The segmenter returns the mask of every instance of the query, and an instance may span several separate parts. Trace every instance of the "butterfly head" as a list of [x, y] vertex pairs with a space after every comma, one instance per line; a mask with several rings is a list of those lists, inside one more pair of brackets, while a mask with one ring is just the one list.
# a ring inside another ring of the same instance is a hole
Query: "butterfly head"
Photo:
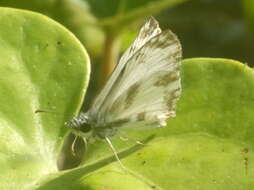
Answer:
[[89, 124], [87, 115], [83, 113], [80, 114], [80, 115], [74, 118], [68, 122], [65, 123], [65, 127], [66, 126], [71, 129], [72, 132], [76, 135], [88, 138], [91, 134], [92, 129], [90, 124]]

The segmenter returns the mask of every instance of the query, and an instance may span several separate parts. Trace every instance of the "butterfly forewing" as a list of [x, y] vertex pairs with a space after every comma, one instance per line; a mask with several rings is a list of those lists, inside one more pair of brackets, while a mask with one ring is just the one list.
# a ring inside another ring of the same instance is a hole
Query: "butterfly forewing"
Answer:
[[[91, 112], [99, 126], [106, 126], [110, 124], [113, 127], [130, 127], [135, 128], [135, 126], [159, 126], [164, 125], [167, 118], [175, 115], [175, 106], [181, 92], [180, 75], [181, 46], [176, 36], [170, 31], [165, 31], [161, 32], [156, 21], [154, 19], [150, 19], [142, 28], [137, 39], [134, 42], [130, 48], [126, 51], [105, 87], [94, 103]], [[95, 104], [99, 102], [99, 106]]]
[[154, 37], [149, 41], [128, 61], [125, 69], [122, 73], [121, 76], [114, 86], [110, 96], [107, 100], [107, 102], [101, 110], [104, 116], [104, 121], [111, 123], [115, 121], [119, 121], [129, 119], [129, 122], [134, 122], [146, 120], [151, 122], [153, 126], [156, 120], [159, 125], [165, 125], [165, 120], [169, 117], [175, 115], [175, 106], [176, 102], [179, 97], [181, 89], [179, 68], [181, 56], [181, 49], [180, 44], [173, 33], [169, 31], [165, 31]]
[[89, 116], [95, 118], [95, 119], [101, 115], [100, 112], [101, 107], [107, 102], [107, 97], [110, 96], [116, 82], [122, 73], [121, 71], [124, 69], [128, 61], [143, 45], [153, 37], [160, 33], [162, 29], [160, 29], [157, 21], [156, 21], [152, 16], [144, 25], [141, 29], [138, 35], [138, 36], [132, 44], [125, 52], [122, 56], [119, 62], [115, 68], [107, 82], [104, 87], [96, 98], [92, 105], [90, 110], [89, 111]]

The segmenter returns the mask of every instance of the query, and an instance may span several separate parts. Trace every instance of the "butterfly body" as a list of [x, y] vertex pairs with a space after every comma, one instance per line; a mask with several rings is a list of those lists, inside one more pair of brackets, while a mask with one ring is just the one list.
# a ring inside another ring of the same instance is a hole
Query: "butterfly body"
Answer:
[[73, 118], [72, 120], [66, 123], [66, 124], [72, 131], [75, 135], [83, 137], [85, 137], [86, 139], [93, 138], [99, 139], [97, 138], [103, 139], [107, 136], [108, 137], [114, 136], [115, 135], [117, 131], [115, 125], [121, 124], [119, 123], [121, 122], [106, 124], [97, 125], [99, 124], [88, 119], [87, 113], [83, 113], [83, 112], [79, 114], [78, 117]]
[[114, 136], [119, 131], [123, 129], [148, 129], [148, 128], [165, 126], [168, 118], [175, 116], [176, 103], [180, 96], [181, 90], [180, 72], [181, 52], [181, 45], [175, 34], [169, 30], [161, 31], [157, 22], [154, 18], [150, 18], [141, 29], [138, 36], [133, 43], [122, 56], [104, 87], [95, 99], [90, 109], [85, 113], [82, 112], [76, 117], [66, 124], [76, 135], [81, 136], [87, 139], [95, 137], [109, 141], [108, 137]]

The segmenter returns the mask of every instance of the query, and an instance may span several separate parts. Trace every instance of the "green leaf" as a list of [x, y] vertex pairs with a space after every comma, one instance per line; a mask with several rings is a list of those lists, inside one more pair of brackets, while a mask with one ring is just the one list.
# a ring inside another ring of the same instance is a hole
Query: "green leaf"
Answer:
[[114, 146], [120, 153], [118, 154], [127, 170], [122, 169], [111, 152], [107, 144], [99, 141], [89, 145], [89, 149], [86, 155], [85, 163], [83, 167], [54, 175], [51, 180], [41, 184], [40, 189], [82, 189], [96, 190], [103, 189], [156, 189], [193, 190], [200, 189], [223, 190], [228, 189], [251, 190], [254, 186], [254, 169], [253, 164], [254, 158], [253, 154], [254, 138], [254, 123], [252, 111], [254, 106], [254, 72], [248, 66], [236, 61], [224, 59], [196, 58], [183, 61], [182, 74], [182, 82], [183, 88], [182, 95], [177, 107], [177, 117], [168, 120], [168, 126], [163, 128], [129, 132], [129, 137], [143, 141], [146, 145], [136, 145], [132, 141], [124, 142], [115, 136], [112, 141]]
[[[89, 64], [89, 59], [85, 50], [78, 40], [67, 30], [62, 26], [54, 21], [43, 15], [27, 11], [5, 8], [0, 8], [0, 92], [0, 165], [1, 171], [0, 182], [0, 189], [34, 189], [37, 185], [37, 181], [47, 174], [57, 172], [57, 157], [63, 142], [63, 138], [67, 132], [67, 128], [63, 127], [64, 122], [70, 119], [73, 115], [77, 113], [81, 105], [88, 82], [90, 69]], [[37, 113], [39, 110], [45, 110], [50, 113]]]

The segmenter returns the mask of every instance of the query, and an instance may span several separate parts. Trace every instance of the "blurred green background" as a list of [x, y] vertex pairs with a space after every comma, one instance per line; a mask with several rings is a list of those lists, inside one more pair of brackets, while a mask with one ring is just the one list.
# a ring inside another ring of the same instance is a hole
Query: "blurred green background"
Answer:
[[[110, 72], [116, 63], [119, 56], [130, 44], [139, 30], [139, 28], [145, 21], [147, 17], [153, 15], [159, 22], [162, 29], [169, 28], [178, 36], [182, 44], [184, 58], [201, 57], [218, 57], [238, 60], [251, 66], [254, 66], [254, 55], [253, 51], [254, 37], [254, 0], [42, 0], [0, 0], [0, 6], [24, 9], [39, 12], [46, 15], [59, 22], [72, 31], [83, 44], [87, 50], [91, 59], [92, 68], [91, 79], [84, 104], [83, 110], [86, 110], [97, 92], [101, 88]], [[76, 153], [77, 160], [72, 155], [67, 156], [68, 167], [73, 167], [78, 164], [83, 151]], [[70, 139], [65, 145], [67, 151], [73, 139], [71, 136]], [[66, 162], [64, 157], [61, 161]]]
[[30, 10], [42, 13], [61, 23], [74, 33], [85, 46], [91, 58], [92, 66], [92, 76], [87, 104], [94, 93], [100, 88], [108, 73], [105, 69], [112, 70], [113, 66], [109, 66], [105, 57], [105, 47], [112, 37], [117, 43], [115, 57], [117, 57], [123, 50], [127, 48], [135, 36], [140, 26], [148, 15], [154, 15], [159, 21], [162, 28], [169, 28], [175, 32], [180, 39], [183, 47], [183, 54], [184, 58], [197, 57], [218, 57], [234, 59], [238, 60], [252, 66], [254, 62], [253, 43], [254, 45], [254, 4], [253, 0], [172, 0], [141, 0], [137, 1], [131, 0], [102, 0], [98, 1], [94, 0], [21, 0], [0, 0], [0, 6], [18, 8]]

